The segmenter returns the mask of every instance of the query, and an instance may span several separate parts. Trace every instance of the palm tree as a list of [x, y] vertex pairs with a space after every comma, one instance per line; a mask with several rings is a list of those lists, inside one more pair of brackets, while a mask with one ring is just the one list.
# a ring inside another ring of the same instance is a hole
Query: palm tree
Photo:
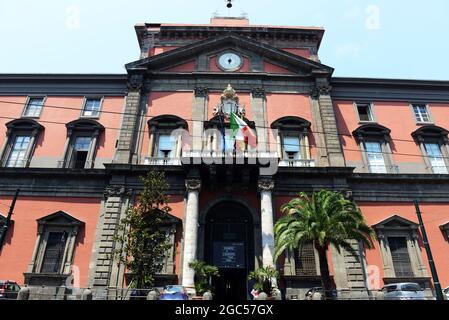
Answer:
[[354, 202], [345, 199], [342, 193], [323, 190], [315, 193], [309, 198], [306, 193], [301, 192], [298, 197], [293, 199], [288, 203], [282, 206], [281, 210], [285, 215], [276, 222], [275, 229], [275, 261], [286, 250], [300, 249], [306, 243], [313, 242], [318, 253], [322, 283], [326, 298], [328, 298], [333, 287], [329, 272], [327, 253], [330, 244], [334, 245], [339, 252], [342, 248], [355, 255], [357, 254], [349, 242], [351, 239], [361, 241], [370, 250], [373, 246], [374, 231], [371, 227], [367, 225], [361, 212]]

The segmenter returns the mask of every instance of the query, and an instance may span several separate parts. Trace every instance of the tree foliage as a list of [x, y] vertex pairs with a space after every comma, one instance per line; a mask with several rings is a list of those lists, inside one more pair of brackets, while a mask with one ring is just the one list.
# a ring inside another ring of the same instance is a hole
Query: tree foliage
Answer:
[[213, 292], [214, 290], [213, 286], [209, 282], [211, 276], [219, 277], [219, 271], [217, 267], [208, 265], [205, 262], [196, 260], [189, 263], [189, 267], [195, 271], [195, 290], [197, 295], [200, 296], [207, 292]]
[[350, 244], [350, 240], [356, 240], [363, 243], [370, 250], [373, 246], [374, 230], [366, 224], [365, 220], [361, 212], [354, 202], [345, 199], [342, 193], [323, 190], [313, 194], [311, 198], [304, 192], [300, 193], [298, 197], [283, 205], [281, 209], [285, 215], [276, 222], [275, 229], [275, 260], [286, 250], [300, 249], [303, 244], [313, 242], [318, 252], [320, 264], [321, 277], [326, 294], [330, 294], [332, 288], [332, 284], [329, 272], [327, 257], [327, 251], [331, 243], [340, 251], [341, 247], [357, 257], [357, 253]]
[[273, 280], [279, 278], [279, 273], [274, 267], [268, 266], [266, 267], [262, 267], [257, 269], [249, 274], [248, 279], [255, 281], [254, 288], [257, 291], [266, 293], [267, 295], [271, 295]]
[[117, 249], [114, 252], [115, 259], [119, 262], [123, 263], [132, 276], [132, 287], [140, 288], [151, 287], [155, 285], [155, 276], [162, 271], [164, 260], [166, 253], [171, 247], [168, 240], [170, 235], [166, 232], [169, 221], [169, 216], [171, 209], [168, 205], [169, 198], [165, 193], [169, 187], [163, 172], [151, 171], [145, 177], [141, 177], [144, 187], [143, 191], [139, 196], [137, 206], [130, 205], [125, 216], [120, 222], [118, 232], [115, 237], [116, 244]]

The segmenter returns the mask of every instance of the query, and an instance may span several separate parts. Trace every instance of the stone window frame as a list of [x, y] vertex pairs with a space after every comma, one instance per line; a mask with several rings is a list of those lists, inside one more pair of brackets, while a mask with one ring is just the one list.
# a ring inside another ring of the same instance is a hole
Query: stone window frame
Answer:
[[289, 249], [285, 251], [284, 270], [284, 275], [287, 276], [292, 276], [300, 278], [314, 278], [312, 279], [319, 278], [321, 275], [319, 261], [319, 257], [318, 252], [314, 245], [314, 254], [315, 260], [316, 274], [314, 275], [305, 275], [297, 274], [296, 261], [295, 255], [299, 258], [298, 254], [299, 248], [294, 250]]
[[276, 138], [277, 144], [277, 150], [278, 156], [280, 160], [290, 160], [288, 159], [284, 159], [284, 148], [283, 141], [284, 137], [290, 136], [299, 137], [300, 145], [301, 160], [313, 160], [311, 156], [310, 139], [311, 129], [311, 123], [303, 118], [292, 116], [287, 116], [289, 117], [284, 117], [277, 120], [272, 123], [271, 128], [279, 131]]
[[440, 228], [442, 232], [445, 237], [445, 238], [449, 243], [449, 222], [447, 222], [447, 223], [440, 226]]
[[[224, 129], [226, 130], [230, 129], [230, 123], [223, 120], [220, 121], [219, 115], [212, 118], [204, 123], [204, 130], [203, 149], [206, 153], [221, 154], [223, 151], [222, 145], [217, 144], [220, 142], [223, 143], [221, 133], [219, 137], [216, 133], [221, 132], [220, 128], [223, 124]], [[242, 120], [251, 128], [257, 139], [256, 125], [254, 121], [250, 121], [250, 120], [243, 116], [242, 115]], [[252, 151], [251, 146], [247, 145], [245, 151], [250, 152]]]
[[364, 170], [368, 173], [371, 173], [370, 164], [368, 160], [368, 156], [365, 145], [365, 142], [376, 142], [380, 143], [382, 153], [386, 168], [387, 174], [395, 173], [399, 173], [398, 166], [394, 163], [393, 153], [391, 149], [391, 130], [379, 124], [375, 123], [369, 123], [361, 126], [354, 130], [353, 134], [361, 152]]
[[[374, 110], [375, 105], [374, 102], [370, 101], [369, 101], [358, 100], [353, 102], [354, 111], [357, 117], [358, 123], [360, 124], [364, 124], [377, 123], [377, 118], [375, 113]], [[369, 105], [369, 109], [372, 120], [368, 121], [365, 121], [360, 119], [360, 115], [358, 110], [358, 106], [360, 105]]]
[[416, 141], [423, 157], [428, 173], [434, 174], [425, 146], [426, 143], [435, 143], [439, 145], [442, 156], [447, 169], [449, 170], [449, 141], [448, 137], [449, 131], [444, 128], [432, 124], [428, 125], [422, 126], [418, 129], [412, 133], [412, 138]]
[[41, 133], [45, 128], [36, 121], [32, 119], [28, 118], [20, 118], [6, 123], [7, 130], [6, 135], [7, 137], [1, 151], [1, 156], [0, 161], [1, 167], [6, 167], [7, 162], [9, 158], [16, 136], [25, 135], [30, 137], [30, 142], [27, 149], [25, 157], [25, 162], [23, 167], [25, 168], [29, 167], [30, 163], [36, 147], [38, 138]]
[[84, 119], [79, 119], [66, 124], [67, 132], [67, 136], [65, 145], [64, 150], [64, 157], [59, 163], [58, 167], [63, 168], [73, 168], [72, 160], [75, 142], [78, 137], [91, 137], [91, 141], [84, 169], [91, 169], [94, 167], [95, 161], [100, 135], [104, 132], [105, 128], [101, 124], [96, 121], [89, 119], [82, 118]]
[[[39, 119], [42, 113], [46, 102], [48, 97], [45, 95], [35, 95], [31, 96], [28, 96], [24, 107], [22, 113], [21, 117], [23, 118], [30, 119]], [[26, 113], [30, 103], [31, 99], [41, 99], [43, 100], [41, 109], [40, 110], [39, 115], [35, 116], [27, 116]]]
[[[93, 95], [91, 96], [86, 96], [83, 98], [83, 102], [80, 115], [80, 119], [99, 119], [101, 115], [105, 98], [104, 96]], [[85, 110], [87, 103], [88, 100], [100, 100], [100, 109], [99, 107], [98, 115], [94, 116], [88, 116], [84, 115]]]
[[[432, 115], [430, 111], [430, 107], [428, 103], [416, 101], [414, 102], [409, 103], [409, 105], [413, 118], [414, 120], [415, 118], [416, 125], [430, 125], [434, 124], [434, 120]], [[423, 122], [418, 120], [416, 117], [414, 109], [415, 106], [425, 106], [427, 114], [429, 121], [427, 122]]]
[[[419, 225], [416, 223], [397, 215], [393, 215], [372, 226], [376, 233], [379, 244], [381, 256], [383, 264], [384, 278], [391, 279], [397, 278], [395, 273], [393, 261], [388, 241], [388, 237], [406, 237], [407, 245], [413, 276], [408, 280], [412, 281], [414, 277], [420, 279], [428, 277], [427, 270], [423, 259], [418, 240], [419, 238]], [[403, 278], [399, 278], [400, 279], [405, 281]]]
[[[173, 115], [160, 115], [148, 121], [149, 132], [150, 136], [149, 140], [148, 157], [154, 159], [158, 159], [158, 144], [160, 135], [170, 135], [176, 130], [184, 130], [188, 131], [188, 125], [187, 121], [177, 116]], [[182, 148], [183, 150], [182, 142], [183, 138], [181, 134], [179, 134], [175, 143], [175, 155], [172, 159], [180, 159], [182, 156]]]
[[161, 229], [165, 230], [169, 237], [169, 243], [172, 245], [167, 252], [167, 254], [164, 258], [164, 263], [162, 271], [158, 275], [176, 275], [176, 257], [177, 247], [176, 238], [178, 230], [180, 225], [182, 225], [182, 220], [175, 216], [169, 215], [169, 220], [166, 225], [166, 226]]
[[[59, 211], [36, 220], [38, 225], [37, 237], [31, 260], [28, 266], [27, 272], [25, 276], [27, 284], [33, 276], [39, 278], [47, 276], [49, 277], [56, 276], [70, 276], [72, 272], [72, 266], [75, 254], [75, 249], [78, 235], [81, 229], [84, 227], [85, 223], [75, 218], [69, 214], [63, 211]], [[66, 232], [68, 236], [65, 247], [60, 269], [58, 273], [42, 273], [41, 271], [47, 243], [49, 235], [54, 232]]]

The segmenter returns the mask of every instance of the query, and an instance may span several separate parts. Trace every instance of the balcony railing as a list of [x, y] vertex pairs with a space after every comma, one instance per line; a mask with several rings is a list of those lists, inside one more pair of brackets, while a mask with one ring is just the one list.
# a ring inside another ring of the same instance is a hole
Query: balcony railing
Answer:
[[290, 159], [281, 159], [279, 163], [279, 166], [282, 167], [315, 167], [316, 165], [315, 160], [311, 159], [292, 160]]
[[94, 161], [92, 161], [88, 160], [84, 161], [84, 164], [78, 163], [77, 165], [76, 161], [72, 160], [68, 161], [64, 160], [60, 160], [59, 162], [58, 160], [58, 168], [77, 168], [77, 167], [81, 169], [92, 169], [94, 166]]
[[11, 161], [11, 163], [10, 164], [8, 160], [6, 160], [1, 163], [2, 168], [3, 167], [14, 168], [24, 168], [28, 167], [30, 161], [28, 160], [17, 160]]
[[160, 158], [146, 157], [144, 161], [145, 166], [146, 165], [161, 166], [179, 166], [182, 164], [181, 159], [177, 158]]

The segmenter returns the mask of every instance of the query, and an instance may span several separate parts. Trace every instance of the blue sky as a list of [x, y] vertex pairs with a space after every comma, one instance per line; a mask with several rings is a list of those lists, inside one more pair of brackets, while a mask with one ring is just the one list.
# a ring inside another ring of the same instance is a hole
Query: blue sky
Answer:
[[247, 13], [252, 24], [322, 26], [327, 30], [320, 51], [321, 62], [335, 68], [335, 76], [376, 77], [449, 80], [449, 1], [445, 0], [308, 0], [235, 0], [235, 6], [229, 13], [225, 6], [225, 0], [69, 0], [0, 0], [0, 73], [124, 73], [124, 64], [138, 59], [139, 51], [134, 29], [134, 24], [142, 22], [193, 23], [207, 23], [214, 12], [218, 10], [222, 14], [240, 15], [243, 11]]

